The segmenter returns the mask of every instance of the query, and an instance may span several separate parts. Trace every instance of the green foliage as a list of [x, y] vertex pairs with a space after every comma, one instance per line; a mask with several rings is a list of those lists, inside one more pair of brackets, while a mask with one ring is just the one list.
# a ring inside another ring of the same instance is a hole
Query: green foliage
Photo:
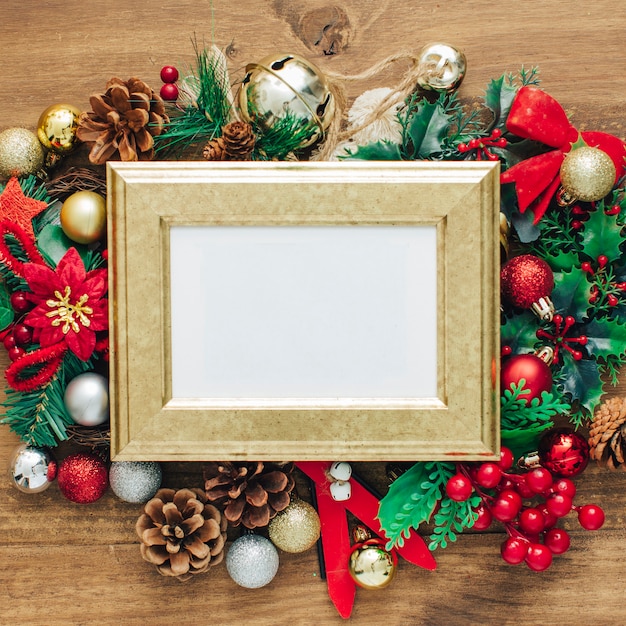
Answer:
[[538, 75], [538, 68], [533, 68], [526, 70], [522, 67], [517, 77], [511, 73], [504, 75], [497, 79], [491, 81], [487, 87], [484, 99], [485, 105], [493, 112], [494, 118], [493, 126], [504, 130], [506, 121], [514, 98], [521, 85], [539, 84]]
[[569, 403], [564, 402], [562, 396], [554, 389], [549, 392], [543, 391], [540, 398], [534, 398], [529, 402], [527, 397], [531, 392], [524, 388], [526, 380], [521, 379], [517, 385], [513, 383], [509, 389], [502, 390], [501, 401], [501, 431], [530, 428], [540, 426], [550, 425], [552, 420], [556, 415], [568, 413], [571, 407]]
[[536, 332], [539, 325], [539, 320], [531, 311], [525, 311], [520, 314], [506, 317], [501, 327], [501, 344], [504, 346], [509, 346], [514, 354], [524, 353], [533, 351], [537, 342]]
[[0, 330], [4, 330], [6, 328], [13, 322], [14, 316], [14, 311], [10, 302], [10, 293], [7, 289], [5, 283], [0, 283]]
[[604, 318], [606, 319], [595, 319], [589, 322], [585, 326], [585, 333], [587, 337], [587, 350], [593, 358], [605, 360], [611, 357], [619, 357], [625, 354], [626, 350], [626, 325], [620, 323], [616, 321]]
[[54, 268], [71, 247], [76, 248], [79, 253], [84, 264], [86, 265], [92, 255], [88, 247], [76, 243], [67, 237], [59, 225], [49, 224], [43, 227], [37, 238], [37, 247], [46, 260]]
[[400, 146], [391, 142], [386, 141], [378, 142], [362, 146], [358, 146], [355, 152], [347, 151], [346, 156], [340, 156], [341, 159], [360, 160], [393, 161], [401, 160]]
[[461, 533], [465, 529], [473, 526], [478, 517], [478, 513], [475, 510], [481, 502], [481, 498], [477, 495], [473, 495], [467, 501], [459, 502], [453, 500], [447, 497], [443, 497], [439, 508], [434, 517], [434, 522], [435, 526], [430, 537], [429, 549], [433, 551], [438, 547], [446, 549], [448, 542], [455, 542], [457, 537], [457, 533]]
[[253, 160], [265, 161], [270, 160], [284, 160], [289, 154], [298, 150], [311, 136], [315, 128], [307, 119], [296, 116], [288, 110], [282, 117], [278, 119], [268, 128], [261, 127], [254, 121], [252, 125], [257, 139], [252, 156]]
[[618, 225], [616, 216], [612, 215], [607, 216], [604, 212], [602, 203], [597, 209], [591, 212], [589, 218], [585, 223], [582, 235], [582, 241], [584, 248], [584, 253], [594, 261], [601, 255], [606, 256], [610, 262], [618, 260], [621, 256], [621, 252], [620, 247], [624, 240], [621, 232], [622, 228]]
[[592, 286], [588, 279], [588, 275], [579, 268], [574, 268], [570, 271], [554, 272], [554, 281], [555, 285], [551, 297], [554, 305], [557, 312], [566, 315], [570, 315], [577, 319], [582, 319], [587, 317], [587, 312], [590, 306], [589, 301]]
[[577, 402], [587, 413], [592, 414], [595, 407], [599, 403], [603, 393], [603, 384], [601, 378], [599, 365], [595, 360], [587, 359], [575, 360], [569, 352], [563, 350], [558, 354], [562, 361], [562, 366], [558, 371], [555, 383], [560, 391], [568, 395], [572, 400]]

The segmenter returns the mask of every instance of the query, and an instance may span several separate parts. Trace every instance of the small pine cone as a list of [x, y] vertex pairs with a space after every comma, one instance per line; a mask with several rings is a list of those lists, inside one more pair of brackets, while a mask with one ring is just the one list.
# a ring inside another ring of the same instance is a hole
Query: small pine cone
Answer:
[[225, 148], [225, 144], [223, 138], [219, 137], [219, 138], [211, 140], [207, 143], [203, 150], [203, 157], [209, 161], [220, 161], [229, 160]]
[[250, 160], [256, 139], [251, 125], [245, 122], [240, 121], [236, 121], [230, 123], [223, 127], [222, 134], [225, 150], [227, 154], [227, 160], [241, 161]]
[[177, 577], [181, 580], [189, 579], [190, 575], [202, 573], [221, 562], [224, 556], [227, 522], [216, 507], [206, 503], [205, 494], [199, 489], [160, 489], [151, 500], [145, 504], [144, 511], [136, 523], [136, 531], [141, 540], [141, 554], [144, 560], [154, 564], [161, 575]]
[[610, 470], [621, 469], [626, 471], [625, 459], [626, 453], [626, 397], [612, 397], [607, 400], [596, 409], [589, 433], [590, 458], [596, 460], [601, 465], [606, 465]]
[[234, 526], [241, 524], [250, 529], [266, 526], [275, 515], [286, 508], [290, 501], [290, 493], [294, 486], [293, 464], [280, 465], [260, 462], [211, 462], [205, 468], [205, 486], [207, 499], [223, 509], [224, 516]]

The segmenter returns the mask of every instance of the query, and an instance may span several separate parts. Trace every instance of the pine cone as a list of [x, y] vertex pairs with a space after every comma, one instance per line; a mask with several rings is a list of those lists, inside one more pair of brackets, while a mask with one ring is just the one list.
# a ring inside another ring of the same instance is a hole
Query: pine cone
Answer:
[[219, 138], [211, 140], [207, 143], [203, 150], [203, 156], [206, 160], [211, 161], [221, 161], [228, 160], [226, 152], [223, 138], [219, 136]]
[[223, 507], [223, 514], [234, 527], [241, 523], [249, 529], [266, 526], [276, 513], [285, 509], [291, 500], [289, 494], [294, 487], [293, 464], [281, 466], [259, 462], [212, 462], [205, 467], [205, 486], [207, 499], [217, 505]]
[[612, 397], [607, 400], [596, 409], [594, 417], [590, 427], [589, 441], [590, 449], [590, 458], [595, 460], [601, 465], [606, 465], [610, 470], [621, 469], [626, 472], [625, 458], [626, 454], [626, 398], [620, 397]]
[[100, 165], [120, 154], [119, 158], [124, 161], [151, 160], [154, 155], [154, 136], [160, 135], [169, 118], [166, 114], [163, 100], [144, 82], [136, 78], [130, 78], [127, 82], [115, 77], [107, 82], [104, 95], [91, 95], [90, 102], [93, 112], [82, 112], [76, 133], [78, 138], [92, 147], [88, 158], [92, 163]]
[[137, 521], [136, 531], [141, 540], [141, 554], [144, 560], [154, 564], [161, 575], [177, 577], [182, 580], [188, 579], [190, 575], [204, 572], [221, 562], [224, 556], [227, 522], [216, 507], [206, 503], [206, 497], [200, 489], [160, 489], [150, 501], [145, 504], [144, 512]]
[[224, 142], [224, 146], [227, 156], [227, 160], [240, 161], [250, 160], [256, 139], [251, 125], [245, 122], [239, 121], [229, 123], [222, 128], [222, 138]]

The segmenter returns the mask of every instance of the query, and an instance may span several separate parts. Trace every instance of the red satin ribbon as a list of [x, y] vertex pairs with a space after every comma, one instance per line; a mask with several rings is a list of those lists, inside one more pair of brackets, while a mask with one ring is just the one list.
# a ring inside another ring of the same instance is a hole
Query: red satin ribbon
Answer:
[[[329, 596], [341, 616], [345, 619], [349, 618], [353, 607], [356, 591], [356, 586], [349, 572], [348, 566], [351, 546], [346, 513], [347, 509], [380, 538], [387, 539], [377, 517], [379, 508], [379, 500], [358, 482], [351, 478], [351, 496], [346, 502], [337, 502], [330, 496], [330, 483], [327, 473], [331, 462], [296, 462], [297, 467], [314, 481], [321, 524], [321, 536], [324, 555]], [[409, 562], [433, 571], [436, 567], [435, 559], [422, 539], [416, 532], [412, 531], [403, 546], [394, 549]]]
[[626, 146], [622, 140], [608, 133], [587, 131], [580, 133], [571, 125], [564, 110], [558, 102], [545, 92], [534, 86], [524, 86], [518, 92], [512, 104], [506, 124], [507, 129], [517, 136], [530, 139], [555, 148], [555, 150], [524, 160], [510, 168], [501, 175], [501, 183], [515, 183], [519, 207], [523, 214], [530, 206], [534, 213], [534, 224], [538, 223], [546, 211], [551, 200], [560, 185], [560, 169], [566, 154], [571, 150], [572, 146], [581, 136], [587, 145], [601, 149], [609, 155], [616, 167], [616, 181], [622, 176], [624, 169], [624, 158], [626, 154]]

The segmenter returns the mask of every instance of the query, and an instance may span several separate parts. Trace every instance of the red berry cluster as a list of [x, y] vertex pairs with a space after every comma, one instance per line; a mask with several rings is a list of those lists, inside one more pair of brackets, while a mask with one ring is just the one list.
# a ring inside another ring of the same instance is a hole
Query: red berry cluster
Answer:
[[[584, 208], [577, 204], [571, 207], [570, 212], [573, 218], [571, 225], [573, 229], [578, 230], [582, 229], [589, 218], [589, 208]], [[621, 207], [618, 203], [606, 208], [604, 210], [605, 215], [609, 216], [618, 215], [621, 211]], [[595, 203], [592, 203], [592, 207], [595, 207]]]
[[492, 161], [497, 161], [500, 157], [489, 149], [494, 147], [503, 148], [507, 146], [507, 140], [502, 135], [501, 129], [494, 129], [489, 137], [475, 138], [466, 143], [459, 143], [457, 148], [460, 153], [467, 153], [475, 151], [476, 155], [476, 160], [481, 160], [486, 159]]
[[10, 302], [15, 314], [15, 322], [3, 332], [2, 337], [3, 344], [7, 350], [9, 358], [14, 361], [24, 355], [28, 346], [33, 342], [33, 329], [21, 322], [24, 315], [31, 309], [33, 305], [28, 298], [27, 292], [18, 290], [12, 293], [10, 297]]
[[176, 101], [179, 94], [178, 86], [175, 84], [179, 77], [178, 70], [173, 66], [165, 66], [161, 69], [160, 76], [163, 83], [164, 83], [160, 90], [160, 95], [163, 100], [170, 101]]
[[501, 546], [501, 554], [504, 562], [515, 565], [524, 562], [533, 571], [543, 571], [551, 565], [554, 554], [561, 554], [567, 551], [570, 545], [570, 537], [566, 530], [555, 527], [558, 519], [573, 511], [577, 512], [579, 522], [585, 530], [598, 530], [604, 522], [604, 512], [599, 506], [592, 504], [577, 506], [572, 503], [576, 492], [575, 484], [567, 478], [554, 478], [548, 469], [540, 467], [521, 474], [509, 473], [514, 461], [513, 453], [507, 448], [502, 448], [500, 463], [488, 462], [477, 464], [457, 464], [457, 473], [450, 478], [446, 486], [446, 493], [454, 501], [466, 501], [475, 490], [482, 500], [477, 510], [478, 516], [473, 528], [477, 530], [487, 530], [494, 519], [504, 524], [508, 537]]

